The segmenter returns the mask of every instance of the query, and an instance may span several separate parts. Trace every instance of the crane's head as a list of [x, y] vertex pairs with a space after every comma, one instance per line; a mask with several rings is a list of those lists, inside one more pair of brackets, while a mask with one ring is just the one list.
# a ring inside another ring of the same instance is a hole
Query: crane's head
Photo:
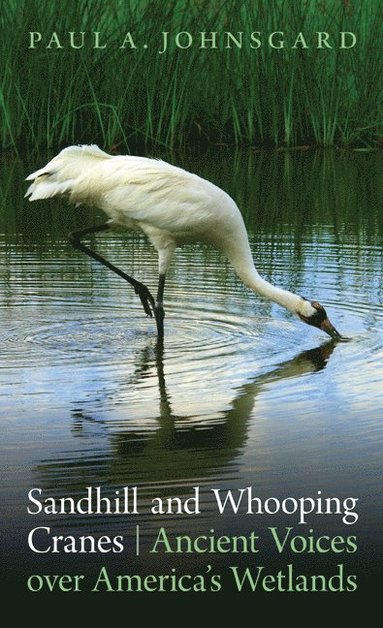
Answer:
[[308, 301], [304, 299], [304, 307], [302, 307], [302, 311], [297, 312], [299, 317], [303, 322], [316, 327], [327, 333], [332, 339], [341, 340], [342, 338], [341, 334], [337, 331], [330, 321], [324, 308], [318, 301]]

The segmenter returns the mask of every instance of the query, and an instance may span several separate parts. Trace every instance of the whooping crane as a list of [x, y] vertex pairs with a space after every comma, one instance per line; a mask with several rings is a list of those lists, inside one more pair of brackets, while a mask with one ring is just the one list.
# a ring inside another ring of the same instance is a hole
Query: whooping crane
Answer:
[[[160, 160], [131, 156], [111, 156], [95, 145], [81, 145], [66, 147], [45, 166], [26, 177], [32, 183], [25, 194], [32, 201], [58, 196], [67, 197], [71, 203], [92, 205], [102, 209], [109, 219], [105, 224], [71, 233], [69, 237], [73, 246], [109, 268], [131, 284], [140, 298], [145, 311], [150, 317], [154, 312], [159, 340], [164, 336], [164, 315], [163, 299], [166, 274], [176, 247], [191, 241], [200, 241], [210, 244], [227, 256], [237, 274], [247, 287], [293, 312], [303, 321], [324, 331], [334, 339], [342, 338], [330, 321], [323, 306], [317, 301], [310, 301], [300, 296], [275, 286], [262, 278], [255, 268], [246, 230], [240, 211], [232, 198], [216, 185], [194, 174]], [[145, 285], [125, 273], [85, 245], [81, 240], [88, 234], [107, 230], [115, 225], [143, 231], [157, 251], [159, 262], [159, 279], [156, 300]]]

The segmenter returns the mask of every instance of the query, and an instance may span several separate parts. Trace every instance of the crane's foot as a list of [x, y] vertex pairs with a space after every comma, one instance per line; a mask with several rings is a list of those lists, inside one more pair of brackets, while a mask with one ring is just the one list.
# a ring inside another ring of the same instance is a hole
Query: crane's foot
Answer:
[[155, 310], [155, 301], [152, 295], [146, 285], [138, 282], [135, 286], [135, 291], [138, 295], [140, 299], [143, 306], [145, 312], [148, 316], [152, 317]]
[[157, 303], [154, 308], [154, 311], [157, 329], [158, 341], [162, 342], [164, 338], [164, 323], [165, 313], [162, 304]]

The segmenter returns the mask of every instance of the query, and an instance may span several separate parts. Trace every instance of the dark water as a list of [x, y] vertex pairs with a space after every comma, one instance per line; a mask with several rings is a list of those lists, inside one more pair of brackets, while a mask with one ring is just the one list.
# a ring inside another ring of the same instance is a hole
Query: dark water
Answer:
[[[222, 592], [233, 589], [232, 565], [262, 567], [272, 575], [292, 563], [296, 573], [333, 575], [342, 563], [345, 573], [357, 575], [358, 591], [368, 588], [377, 574], [381, 537], [382, 423], [383, 414], [382, 155], [371, 153], [296, 153], [232, 154], [224, 151], [200, 155], [163, 155], [170, 161], [203, 175], [229, 191], [243, 211], [259, 273], [274, 283], [324, 303], [334, 325], [352, 341], [338, 344], [245, 289], [221, 254], [202, 246], [190, 245], [177, 252], [166, 286], [166, 340], [163, 350], [157, 349], [154, 322], [144, 316], [139, 300], [125, 283], [68, 246], [67, 232], [102, 221], [102, 213], [53, 201], [30, 204], [23, 199], [26, 173], [44, 164], [44, 157], [22, 162], [3, 159], [1, 188], [0, 367], [2, 549], [8, 576], [22, 592], [31, 574], [86, 574], [84, 591], [91, 589], [103, 564], [116, 574], [205, 574], [207, 584], [212, 573], [222, 574]], [[87, 487], [101, 487], [102, 495], [115, 499], [125, 487], [137, 487], [137, 514], [27, 514], [28, 492], [34, 487], [42, 490], [41, 498], [84, 497]], [[91, 244], [106, 257], [155, 289], [157, 263], [155, 251], [140, 236], [118, 232], [96, 236]], [[220, 516], [212, 489], [236, 490], [248, 487], [263, 501], [270, 499], [270, 511], [287, 498], [314, 500], [334, 498], [331, 514], [310, 514], [301, 525], [297, 513], [246, 514], [245, 500], [236, 515], [228, 510]], [[254, 530], [259, 537], [259, 552], [165, 552], [165, 543], [152, 552], [160, 527], [165, 526], [172, 544], [176, 535], [248, 535]], [[357, 551], [277, 551], [269, 526], [293, 527], [292, 535], [357, 537]], [[151, 509], [155, 497], [189, 499], [198, 496], [198, 513], [152, 514]], [[80, 552], [78, 536], [123, 536], [123, 551]], [[52, 535], [74, 536], [72, 551], [52, 552]], [[356, 498], [357, 521], [344, 523], [345, 498]], [[51, 528], [34, 533], [38, 553], [28, 548], [28, 532], [42, 525]], [[136, 525], [140, 530], [140, 553], [136, 555]]]

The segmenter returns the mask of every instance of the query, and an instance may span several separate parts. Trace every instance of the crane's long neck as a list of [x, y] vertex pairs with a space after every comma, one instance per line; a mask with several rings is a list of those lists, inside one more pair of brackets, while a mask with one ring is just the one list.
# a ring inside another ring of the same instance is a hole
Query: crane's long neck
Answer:
[[293, 293], [275, 286], [261, 277], [253, 266], [252, 272], [248, 272], [244, 274], [240, 274], [238, 273], [244, 283], [255, 292], [268, 299], [295, 313], [296, 313], [302, 302], [302, 297], [299, 296]]
[[246, 242], [242, 242], [240, 249], [236, 246], [236, 250], [230, 252], [228, 256], [237, 274], [245, 285], [260, 295], [270, 300], [295, 313], [301, 309], [305, 300], [300, 296], [288, 291], [275, 286], [261, 277], [255, 268], [249, 244], [246, 236]]

